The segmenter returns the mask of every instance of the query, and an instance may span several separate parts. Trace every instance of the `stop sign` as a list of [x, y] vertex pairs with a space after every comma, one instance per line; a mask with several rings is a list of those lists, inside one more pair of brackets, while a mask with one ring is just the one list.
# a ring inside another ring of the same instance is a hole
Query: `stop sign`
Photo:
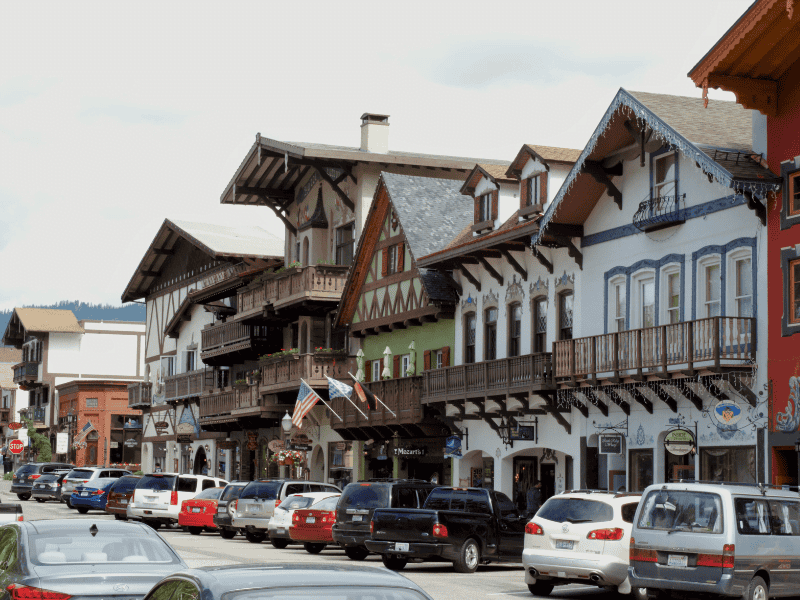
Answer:
[[10, 441], [8, 445], [9, 451], [14, 454], [20, 454], [24, 449], [24, 444], [20, 439], [16, 439]]

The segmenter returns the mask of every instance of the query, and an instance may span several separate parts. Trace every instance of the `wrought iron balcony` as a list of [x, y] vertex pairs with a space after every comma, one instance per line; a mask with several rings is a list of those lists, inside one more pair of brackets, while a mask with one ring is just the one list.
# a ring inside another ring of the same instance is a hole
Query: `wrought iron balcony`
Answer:
[[538, 353], [527, 355], [441, 368], [423, 372], [422, 404], [461, 399], [468, 397], [504, 396], [544, 390], [552, 388], [551, 353]]
[[150, 406], [152, 401], [152, 382], [137, 382], [128, 385], [128, 404], [129, 408], [136, 408]]
[[712, 317], [697, 320], [553, 342], [554, 379], [590, 380], [605, 379], [618, 380], [625, 377], [642, 378], [648, 373], [663, 374], [680, 370], [690, 374], [701, 368], [709, 368], [717, 371], [726, 366], [742, 367], [752, 363], [756, 354], [756, 324], [754, 318], [726, 317]]
[[311, 354], [292, 354], [271, 358], [262, 359], [259, 363], [260, 377], [260, 393], [273, 393], [292, 390], [296, 391], [299, 387], [301, 378], [313, 387], [328, 388], [327, 376], [338, 380], [349, 379], [348, 372], [355, 372], [356, 368], [355, 359], [339, 353], [315, 353]]
[[423, 415], [423, 409], [420, 401], [422, 385], [422, 376], [415, 376], [365, 383], [364, 386], [368, 389], [395, 413], [396, 417], [384, 406], [378, 403], [376, 410], [370, 411], [366, 405], [353, 398], [353, 400], [367, 416], [366, 419], [347, 399], [339, 398], [332, 400], [333, 409], [343, 420], [341, 421], [331, 416], [332, 428], [336, 430], [365, 427], [412, 425], [421, 423]]
[[269, 337], [269, 328], [265, 326], [251, 325], [244, 324], [239, 321], [229, 321], [204, 328], [201, 333], [201, 358], [205, 364], [217, 364], [227, 358], [240, 362], [244, 360], [257, 358], [258, 354], [266, 350]]
[[164, 377], [164, 397], [167, 402], [187, 399], [193, 397], [199, 397], [205, 389], [205, 369], [200, 369], [181, 374]]
[[657, 230], [684, 223], [686, 219], [684, 212], [686, 194], [663, 196], [648, 199], [640, 203], [638, 209], [633, 218], [633, 225], [644, 232]]
[[33, 383], [38, 379], [39, 369], [39, 362], [25, 361], [13, 366], [13, 373], [14, 371], [13, 379], [14, 383], [21, 384], [28, 384]]

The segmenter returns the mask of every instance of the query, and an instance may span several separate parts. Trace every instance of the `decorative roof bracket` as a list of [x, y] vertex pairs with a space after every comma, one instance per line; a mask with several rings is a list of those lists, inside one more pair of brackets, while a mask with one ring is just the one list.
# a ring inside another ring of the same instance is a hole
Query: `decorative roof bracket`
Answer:
[[556, 241], [568, 250], [568, 255], [573, 258], [582, 271], [583, 265], [583, 257], [581, 251], [577, 248], [569, 237], [557, 235], [553, 236]]
[[586, 397], [588, 401], [598, 408], [605, 417], [608, 417], [609, 412], [607, 404], [603, 402], [591, 387], [584, 387], [579, 389]]
[[502, 275], [490, 264], [488, 262], [483, 256], [478, 256], [478, 261], [484, 268], [501, 286], [504, 285], [504, 280]]
[[762, 202], [749, 190], [745, 190], [743, 194], [747, 201], [747, 205], [749, 209], [753, 210], [763, 226], [766, 226], [766, 208]]
[[583, 165], [584, 172], [591, 176], [598, 183], [606, 187], [608, 194], [612, 196], [619, 209], [622, 210], [622, 193], [613, 183], [608, 176], [622, 175], [622, 162], [610, 168], [605, 168], [601, 163], [587, 160]]
[[532, 250], [533, 255], [546, 270], [552, 275], [554, 272], [554, 268], [552, 263], [533, 245]]
[[512, 256], [508, 250], [502, 249], [501, 252], [502, 255], [513, 269], [519, 274], [520, 274], [524, 281], [528, 281], [528, 273], [526, 269]]
[[469, 270], [464, 264], [460, 264], [459, 269], [463, 276], [469, 281], [473, 284], [477, 291], [481, 291], [481, 286], [480, 282]]
[[351, 211], [355, 212], [355, 206], [352, 200], [342, 191], [337, 182], [332, 179], [326, 172], [324, 167], [318, 166], [313, 166], [323, 181], [327, 183], [340, 198], [342, 201]]

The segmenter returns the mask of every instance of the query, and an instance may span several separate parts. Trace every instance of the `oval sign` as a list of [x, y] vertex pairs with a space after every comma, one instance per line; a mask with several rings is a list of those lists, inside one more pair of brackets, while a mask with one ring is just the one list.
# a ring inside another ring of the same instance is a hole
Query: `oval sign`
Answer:
[[691, 431], [684, 429], [674, 429], [665, 435], [664, 445], [667, 451], [674, 455], [684, 455], [693, 451], [695, 447], [695, 442], [694, 435]]
[[720, 424], [731, 426], [737, 423], [743, 417], [743, 412], [741, 408], [733, 399], [719, 400], [714, 407], [713, 412], [715, 417]]
[[8, 424], [8, 428], [12, 430], [17, 430], [22, 428], [23, 427], [22, 423], [16, 422], [12, 422]]
[[276, 453], [284, 449], [284, 443], [280, 440], [273, 440], [268, 443], [268, 448], [272, 453]]

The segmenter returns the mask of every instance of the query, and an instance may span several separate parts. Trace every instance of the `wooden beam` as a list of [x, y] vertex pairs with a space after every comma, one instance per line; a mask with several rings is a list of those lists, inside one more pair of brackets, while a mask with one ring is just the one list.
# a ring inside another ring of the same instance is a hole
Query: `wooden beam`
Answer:
[[477, 291], [481, 291], [480, 281], [476, 278], [473, 275], [466, 266], [462, 264], [458, 267], [463, 276], [469, 281], [470, 281]]
[[487, 258], [496, 258], [498, 259], [502, 257], [501, 250], [487, 248], [483, 249], [475, 250], [470, 253], [471, 256]]
[[622, 409], [625, 414], [629, 416], [630, 414], [630, 406], [628, 402], [621, 397], [615, 389], [610, 387], [608, 388], [604, 388], [603, 390], [607, 396], [609, 398]]
[[677, 402], [662, 385], [656, 382], [648, 382], [648, 388], [654, 392], [659, 398], [663, 402], [671, 409], [673, 413], [677, 413]]
[[584, 235], [584, 229], [583, 225], [562, 224], [558, 223], [552, 223], [547, 225], [546, 230], [547, 234], [571, 237], [578, 237], [582, 238]]
[[324, 181], [329, 184], [335, 193], [339, 196], [342, 201], [351, 211], [355, 212], [355, 206], [353, 202], [330, 177], [325, 171], [325, 167], [314, 167]]
[[445, 281], [459, 296], [463, 294], [463, 290], [462, 286], [455, 281], [452, 276], [445, 272], [441, 271], [437, 271], [445, 280]]
[[716, 381], [712, 380], [706, 377], [704, 384], [708, 390], [711, 395], [720, 400], [725, 400], [729, 399], [728, 395], [721, 390], [716, 384]]
[[140, 274], [144, 277], [156, 277], [160, 276], [160, 272], [158, 271], [151, 271], [147, 270], [149, 271], [141, 271]]
[[676, 389], [686, 397], [699, 411], [703, 410], [702, 398], [695, 393], [684, 381], [680, 386], [675, 385]]
[[576, 390], [583, 393], [591, 403], [597, 407], [606, 418], [609, 413], [607, 404], [604, 403], [595, 392], [593, 388], [589, 387], [583, 387]]
[[174, 254], [174, 250], [157, 248], [150, 251], [156, 255], [163, 255], [165, 256]]
[[557, 422], [562, 426], [567, 434], [571, 434], [571, 425], [559, 411], [551, 404], [549, 403], [543, 406], [543, 408], [547, 413], [554, 417]]
[[589, 410], [588, 412], [588, 407], [584, 404], [575, 396], [574, 392], [571, 392], [570, 395], [571, 401], [571, 405], [577, 409], [583, 416], [584, 418], [588, 418]]
[[569, 237], [562, 236], [558, 235], [559, 236], [553, 236], [558, 243], [567, 248], [569, 256], [573, 258], [578, 266], [582, 270], [583, 261], [583, 257], [581, 251], [577, 248]]
[[614, 169], [605, 169], [600, 162], [586, 160], [583, 165], [583, 171], [590, 175], [598, 183], [606, 187], [608, 194], [612, 196], [619, 209], [622, 210], [622, 193], [614, 184], [609, 177], [610, 172]]
[[534, 246], [532, 250], [533, 255], [538, 261], [551, 275], [554, 273], [554, 268], [552, 263], [546, 258], [542, 255], [541, 251]]
[[296, 228], [281, 211], [272, 204], [268, 203], [267, 205], [284, 224], [289, 231], [296, 236], [297, 234], [297, 230]]
[[740, 375], [736, 375], [733, 381], [729, 381], [730, 385], [750, 403], [754, 408], [758, 402], [758, 398], [754, 392], [743, 382]]
[[252, 195], [266, 199], [287, 200], [291, 202], [294, 200], [294, 194], [290, 191], [271, 188], [265, 188], [251, 187], [242, 185], [234, 184], [233, 190], [234, 198], [237, 194], [246, 195]]
[[410, 319], [404, 320], [403, 324], [407, 327], [414, 326], [420, 326], [423, 324], [420, 318], [414, 318]]
[[720, 88], [734, 93], [738, 102], [745, 108], [758, 110], [766, 116], [776, 117], [777, 111], [778, 82], [773, 80], [719, 75], [711, 74], [708, 78], [708, 86], [714, 88]]
[[496, 271], [492, 265], [490, 265], [486, 259], [482, 257], [478, 257], [479, 262], [484, 268], [501, 286], [504, 285], [504, 280], [501, 274]]
[[651, 401], [637, 388], [633, 386], [627, 389], [635, 401], [645, 408], [649, 414], [653, 414], [653, 406]]
[[512, 256], [508, 250], [501, 250], [502, 255], [513, 269], [519, 274], [520, 274], [524, 281], [528, 281], [528, 273], [526, 269]]

